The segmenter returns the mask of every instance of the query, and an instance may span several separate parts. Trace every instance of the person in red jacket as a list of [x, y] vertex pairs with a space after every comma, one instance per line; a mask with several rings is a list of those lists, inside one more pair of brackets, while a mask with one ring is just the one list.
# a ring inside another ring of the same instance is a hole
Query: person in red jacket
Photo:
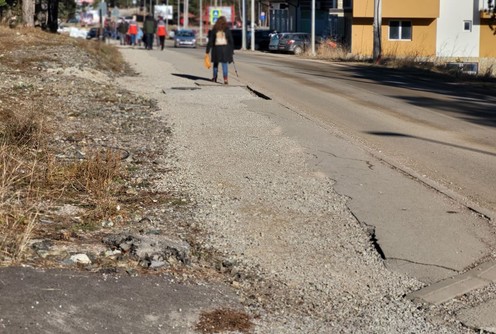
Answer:
[[135, 16], [133, 16], [133, 17], [129, 24], [128, 33], [130, 36], [130, 41], [132, 46], [134, 47], [136, 44], [136, 37], [138, 33], [138, 27]]
[[162, 17], [159, 17], [159, 20], [157, 24], [157, 33], [156, 33], [159, 39], [161, 50], [164, 50], [164, 46], [166, 34], [167, 34], [165, 22], [164, 22]]

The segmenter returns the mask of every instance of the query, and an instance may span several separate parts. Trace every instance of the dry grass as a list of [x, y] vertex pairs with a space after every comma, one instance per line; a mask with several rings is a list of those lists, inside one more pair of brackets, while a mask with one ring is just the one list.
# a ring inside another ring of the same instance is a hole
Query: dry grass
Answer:
[[20, 260], [32, 235], [36, 228], [39, 212], [43, 211], [44, 203], [49, 202], [53, 204], [69, 201], [87, 209], [82, 217], [82, 222], [89, 226], [97, 226], [100, 219], [105, 219], [118, 214], [117, 194], [120, 187], [120, 182], [123, 172], [119, 155], [111, 150], [89, 152], [84, 159], [65, 161], [55, 158], [47, 146], [40, 146], [40, 142], [32, 140], [30, 136], [22, 136], [16, 132], [6, 138], [11, 138], [0, 147], [0, 262], [9, 262], [14, 263]]
[[15, 112], [11, 110], [4, 110], [0, 109], [0, 144], [11, 146], [19, 146], [42, 147], [45, 136], [42, 130], [44, 119], [40, 113], [32, 110], [21, 112]]
[[316, 50], [316, 58], [333, 61], [348, 61], [353, 60], [353, 58], [346, 48], [347, 47], [342, 46], [331, 41], [326, 41], [325, 43], [321, 43]]
[[80, 47], [84, 49], [92, 55], [100, 60], [99, 65], [101, 69], [110, 70], [116, 72], [121, 72], [125, 70], [129, 70], [122, 57], [122, 56], [116, 48], [105, 44], [100, 42], [92, 41], [78, 40], [76, 41]]
[[37, 160], [29, 161], [24, 158], [24, 151], [8, 145], [4, 144], [0, 146], [0, 262], [16, 262], [22, 259], [22, 257], [37, 221], [38, 212], [36, 204], [38, 191], [31, 182], [37, 166]]
[[[63, 110], [64, 106], [61, 102], [56, 89], [47, 93], [44, 86], [35, 86], [40, 83], [34, 77], [39, 66], [49, 61], [51, 68], [60, 66], [60, 54], [69, 49], [71, 54], [76, 54], [94, 60], [87, 64], [98, 64], [99, 68], [121, 71], [126, 67], [117, 49], [93, 41], [77, 40], [64, 36], [27, 28], [11, 29], [0, 27], [0, 72], [15, 78], [11, 81], [7, 80], [0, 82], [0, 263], [15, 263], [22, 260], [31, 237], [37, 233], [38, 223], [41, 214], [46, 217], [48, 206], [62, 205], [68, 202], [86, 209], [81, 218], [82, 224], [97, 225], [99, 219], [105, 219], [117, 214], [117, 196], [124, 173], [120, 155], [111, 149], [89, 150], [82, 159], [60, 159], [51, 144], [55, 142], [54, 135], [63, 126], [54, 115], [54, 110]], [[57, 217], [50, 217], [57, 222]]]
[[253, 325], [248, 314], [238, 310], [225, 308], [207, 312], [205, 312], [200, 315], [201, 316], [195, 330], [205, 333], [213, 334], [214, 333], [219, 333], [229, 331], [245, 333], [249, 333], [252, 329]]
[[[117, 72], [122, 72], [128, 68], [118, 50], [111, 46], [98, 42], [72, 38], [66, 35], [48, 33], [36, 28], [18, 28], [14, 30], [0, 26], [0, 45], [1, 63], [20, 69], [25, 69], [32, 67], [41, 62], [50, 62], [57, 63], [57, 47], [63, 44], [72, 46], [76, 49], [87, 52], [92, 57], [98, 60], [99, 69], [109, 70]], [[28, 54], [21, 54], [16, 50], [27, 50], [32, 51]]]

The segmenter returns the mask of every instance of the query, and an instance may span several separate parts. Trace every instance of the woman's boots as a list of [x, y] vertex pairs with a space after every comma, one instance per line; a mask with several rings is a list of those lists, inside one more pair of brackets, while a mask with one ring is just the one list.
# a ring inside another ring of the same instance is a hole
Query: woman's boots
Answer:
[[[228, 77], [226, 76], [223, 77], [224, 81], [224, 84], [227, 85], [228, 83]], [[211, 81], [216, 83], [217, 81], [217, 76], [214, 76], [211, 80]]]

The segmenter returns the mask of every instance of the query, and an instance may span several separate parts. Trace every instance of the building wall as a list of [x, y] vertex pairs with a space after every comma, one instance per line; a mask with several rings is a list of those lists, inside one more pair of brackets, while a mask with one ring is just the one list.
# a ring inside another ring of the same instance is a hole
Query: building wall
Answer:
[[[487, 0], [456, 0], [456, 7], [453, 0], [440, 0], [440, 16], [438, 20], [437, 30], [436, 55], [439, 57], [478, 57], [480, 49], [480, 41], [479, 37], [481, 32], [479, 8], [482, 8], [482, 2]], [[464, 21], [471, 22], [472, 26], [471, 31], [464, 31]]]
[[[391, 17], [400, 18], [437, 18], [439, 15], [439, 1], [435, 0], [382, 0], [382, 17], [385, 18]], [[353, 0], [353, 13], [354, 17], [373, 18], [374, 12], [374, 0]], [[453, 2], [458, 0], [450, 0]]]
[[373, 19], [371, 18], [354, 17], [353, 20], [351, 42], [351, 53], [355, 55], [371, 56], [373, 51]]
[[394, 41], [389, 40], [389, 23], [390, 19], [383, 19], [382, 32], [382, 52], [384, 56], [415, 57], [430, 57], [435, 55], [436, 51], [436, 30], [437, 24], [435, 19], [429, 18], [424, 18], [422, 19], [411, 19], [412, 25], [412, 39], [409, 41]]
[[[489, 19], [481, 19], [480, 32], [480, 51], [479, 56], [481, 57], [492, 58], [496, 57], [496, 35], [494, 34], [496, 31], [492, 30], [489, 26]], [[492, 28], [496, 29], [496, 25]]]
[[[425, 57], [434, 56], [436, 52], [436, 20], [432, 19], [411, 19], [412, 23], [412, 41], [389, 41], [389, 21], [392, 19], [383, 19], [382, 24], [382, 48], [384, 56], [397, 56], [401, 57], [414, 56], [421, 56]], [[354, 18], [352, 32], [352, 45], [351, 52], [356, 55], [368, 56], [372, 56], [373, 46], [373, 18]]]
[[[433, 0], [382, 0], [382, 45], [383, 55], [388, 56], [434, 56], [436, 53], [436, 20], [439, 15], [440, 8], [439, 1]], [[372, 56], [373, 40], [373, 30], [374, 0], [354, 0], [353, 5], [353, 22], [351, 48], [352, 53], [357, 55], [368, 56]], [[408, 20], [412, 22], [412, 39], [408, 41], [399, 41], [389, 40], [389, 20]]]

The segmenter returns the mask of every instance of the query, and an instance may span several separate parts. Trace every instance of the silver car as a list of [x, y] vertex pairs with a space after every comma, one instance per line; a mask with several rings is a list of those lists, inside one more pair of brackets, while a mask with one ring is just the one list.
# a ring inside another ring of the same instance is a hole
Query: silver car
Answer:
[[197, 46], [197, 42], [195, 32], [191, 30], [178, 30], [174, 35], [174, 47], [187, 47], [196, 48]]

